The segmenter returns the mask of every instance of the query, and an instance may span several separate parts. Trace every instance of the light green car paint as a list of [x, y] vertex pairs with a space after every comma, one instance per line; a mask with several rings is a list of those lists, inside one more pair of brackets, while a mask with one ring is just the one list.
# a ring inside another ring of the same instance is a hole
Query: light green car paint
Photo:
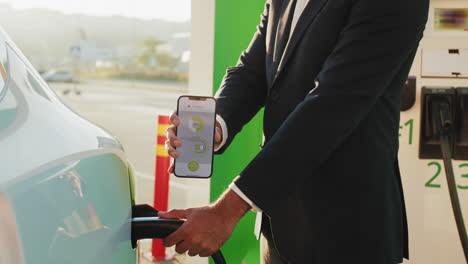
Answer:
[[[136, 252], [131, 248], [130, 233], [131, 208], [134, 203], [134, 189], [133, 170], [126, 159], [123, 149], [118, 140], [105, 131], [82, 118], [65, 106], [43, 80], [4, 32], [0, 30], [0, 62], [4, 70], [5, 75], [0, 67], [0, 142], [0, 193], [7, 199], [16, 220], [16, 235], [19, 239], [18, 251], [22, 253], [22, 259], [5, 264], [65, 264], [81, 263], [92, 264], [129, 264], [136, 263]], [[0, 221], [0, 230], [5, 222]], [[0, 241], [3, 245], [9, 241]]]
[[129, 161], [128, 164], [128, 173], [129, 177], [130, 193], [130, 197], [132, 206], [136, 205], [135, 200], [136, 195], [135, 178], [135, 171], [132, 164]]

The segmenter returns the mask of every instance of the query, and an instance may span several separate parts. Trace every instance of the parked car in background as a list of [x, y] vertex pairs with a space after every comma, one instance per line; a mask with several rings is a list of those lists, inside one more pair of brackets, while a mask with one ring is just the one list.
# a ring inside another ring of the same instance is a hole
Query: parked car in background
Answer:
[[70, 71], [56, 70], [50, 70], [43, 74], [42, 76], [46, 82], [72, 82], [75, 80], [74, 77], [73, 73], [69, 72]]
[[[130, 224], [134, 202], [132, 171], [119, 141], [109, 133], [79, 116], [63, 104], [6, 34], [0, 28], [0, 263], [5, 264], [72, 264], [77, 263], [96, 264], [100, 263], [127, 264], [136, 263], [136, 251], [132, 249]], [[69, 73], [56, 72], [45, 79], [66, 81], [72, 79]]]

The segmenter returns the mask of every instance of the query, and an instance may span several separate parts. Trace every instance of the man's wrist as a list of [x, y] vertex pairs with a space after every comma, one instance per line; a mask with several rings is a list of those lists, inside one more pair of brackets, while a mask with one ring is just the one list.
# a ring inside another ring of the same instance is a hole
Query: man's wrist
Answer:
[[219, 121], [217, 120], [216, 119], [216, 124], [215, 124], [217, 129], [219, 129], [219, 130], [221, 133], [220, 132], [221, 140], [216, 144], [220, 145], [223, 141], [224, 140], [223, 129]]
[[224, 119], [219, 115], [216, 115], [216, 130], [220, 130], [220, 132], [221, 140], [217, 143], [215, 145], [215, 149], [214, 147], [215, 152], [219, 151], [226, 143], [227, 142], [228, 134], [227, 126]]
[[213, 206], [218, 209], [219, 209], [221, 214], [231, 217], [239, 221], [252, 207], [231, 189], [228, 189], [221, 197]]

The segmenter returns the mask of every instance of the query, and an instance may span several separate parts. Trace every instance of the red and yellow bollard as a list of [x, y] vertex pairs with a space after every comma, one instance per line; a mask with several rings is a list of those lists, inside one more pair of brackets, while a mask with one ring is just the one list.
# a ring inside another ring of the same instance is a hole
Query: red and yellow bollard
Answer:
[[[154, 207], [159, 211], [168, 211], [169, 186], [169, 175], [168, 171], [170, 164], [170, 158], [165, 148], [166, 134], [166, 130], [171, 124], [168, 116], [158, 116], [157, 136], [156, 143], [156, 159], [154, 195]], [[162, 240], [158, 239], [154, 239], [152, 243], [152, 253], [153, 257], [157, 260], [166, 260], [166, 255], [165, 248], [162, 243]]]

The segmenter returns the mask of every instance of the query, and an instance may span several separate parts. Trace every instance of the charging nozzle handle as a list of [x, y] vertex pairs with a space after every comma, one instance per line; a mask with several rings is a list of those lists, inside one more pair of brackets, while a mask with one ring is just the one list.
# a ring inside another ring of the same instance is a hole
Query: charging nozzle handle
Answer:
[[[164, 219], [157, 217], [134, 217], [132, 220], [132, 245], [135, 249], [136, 245], [136, 241], [143, 239], [164, 239], [179, 228], [184, 222], [180, 220], [174, 219]], [[224, 257], [221, 252], [222, 251], [217, 251], [211, 256], [215, 264], [226, 264]]]
[[446, 102], [439, 104], [439, 114], [441, 129], [442, 133], [449, 133], [451, 132], [453, 127], [452, 112], [448, 103]]
[[153, 239], [164, 239], [179, 228], [183, 223], [183, 221], [175, 219], [162, 219], [158, 217], [137, 217], [132, 219], [132, 241], [137, 241], [137, 240], [150, 238]]
[[437, 129], [440, 134], [441, 148], [449, 191], [453, 211], [458, 231], [466, 261], [468, 264], [468, 239], [462, 211], [455, 180], [452, 161], [452, 139], [451, 134], [453, 126], [452, 111], [451, 113], [450, 105], [446, 102], [436, 102], [432, 109], [438, 111], [438, 114], [434, 116], [436, 119]]

